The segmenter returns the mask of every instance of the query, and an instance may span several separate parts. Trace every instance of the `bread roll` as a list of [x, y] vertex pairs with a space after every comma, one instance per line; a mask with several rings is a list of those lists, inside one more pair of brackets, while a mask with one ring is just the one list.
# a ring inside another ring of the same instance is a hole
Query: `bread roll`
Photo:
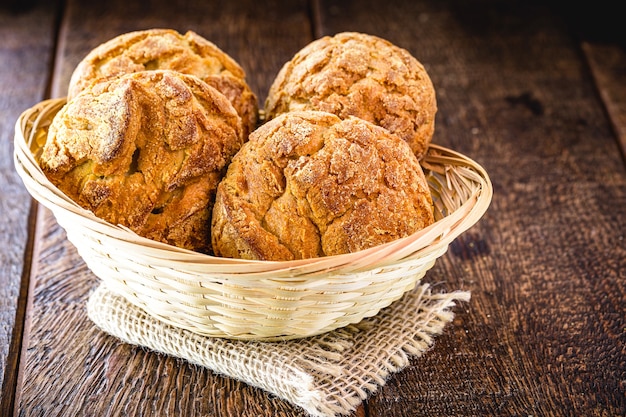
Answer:
[[376, 36], [352, 32], [344, 32], [336, 35], [323, 37], [311, 43], [301, 50], [283, 66], [270, 88], [265, 104], [265, 113], [268, 120], [286, 112], [298, 110], [318, 110], [333, 113], [340, 117], [355, 116], [383, 127], [396, 134], [408, 143], [418, 159], [424, 155], [433, 136], [436, 110], [436, 99], [434, 87], [423, 65], [406, 50]]
[[68, 99], [75, 97], [78, 93], [93, 83], [128, 73], [149, 70], [168, 69], [196, 76], [221, 92], [229, 99], [242, 119], [242, 134], [245, 138], [256, 127], [258, 116], [258, 105], [257, 98], [246, 82], [244, 70], [236, 61], [211, 42], [190, 30], [183, 35], [171, 29], [149, 29], [147, 30], [130, 32], [118, 36], [93, 49], [76, 67], [71, 77], [68, 92]]
[[132, 73], [91, 85], [68, 102], [53, 119], [40, 161], [43, 170], [52, 182], [81, 206], [92, 211], [97, 216], [112, 223], [126, 226], [142, 236], [200, 252], [210, 253], [210, 219], [216, 188], [233, 156], [242, 145], [240, 117], [224, 95], [195, 77], [167, 70]]
[[223, 257], [266, 260], [291, 260], [349, 253], [379, 245], [411, 234], [434, 222], [432, 200], [422, 169], [407, 143], [385, 129], [355, 117], [340, 118], [333, 114], [317, 111], [295, 111], [281, 114], [256, 130], [234, 158], [218, 188], [212, 221], [212, 243], [215, 254]]

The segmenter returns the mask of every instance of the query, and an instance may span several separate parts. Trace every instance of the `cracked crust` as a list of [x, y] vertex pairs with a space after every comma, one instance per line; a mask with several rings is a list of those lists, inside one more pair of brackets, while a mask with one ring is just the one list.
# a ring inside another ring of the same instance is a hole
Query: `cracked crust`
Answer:
[[183, 35], [171, 29], [150, 29], [122, 34], [102, 44], [91, 51], [76, 67], [71, 77], [68, 90], [68, 99], [71, 99], [91, 84], [124, 74], [148, 70], [172, 70], [198, 77], [224, 94], [231, 102], [242, 119], [242, 132], [245, 140], [250, 132], [255, 128], [258, 120], [258, 105], [257, 98], [248, 85], [245, 79], [245, 72], [237, 62], [211, 42], [192, 31], [188, 31]]
[[126, 226], [142, 236], [200, 252], [210, 253], [210, 219], [216, 188], [233, 156], [243, 144], [241, 137], [241, 119], [224, 95], [195, 77], [172, 71], [160, 70], [132, 73], [92, 85], [68, 102], [55, 117], [50, 127], [40, 164], [50, 180], [77, 203], [106, 221]]
[[429, 225], [434, 221], [431, 195], [419, 162], [405, 142], [381, 127], [355, 117], [342, 120], [333, 114], [316, 111], [297, 111], [280, 115], [258, 128], [234, 158], [218, 188], [212, 222], [212, 244], [216, 255], [225, 257], [266, 260], [292, 260], [348, 253], [371, 247], [404, 237]]
[[423, 65], [407, 51], [383, 39], [371, 35], [345, 31], [332, 37], [327, 36], [314, 41], [301, 50], [282, 67], [271, 87], [265, 103], [265, 113], [268, 120], [288, 111], [301, 110], [318, 110], [333, 113], [342, 118], [352, 115], [366, 120], [383, 127], [396, 134], [408, 143], [419, 160], [425, 154], [434, 132], [435, 115], [437, 110], [434, 87]]

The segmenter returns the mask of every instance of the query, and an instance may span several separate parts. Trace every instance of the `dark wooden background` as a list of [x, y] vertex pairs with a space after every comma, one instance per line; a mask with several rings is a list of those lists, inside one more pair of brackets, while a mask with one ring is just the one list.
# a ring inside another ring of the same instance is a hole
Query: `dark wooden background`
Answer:
[[305, 416], [300, 410], [257, 389], [178, 360], [131, 347], [99, 332], [85, 316], [85, 301], [97, 283], [48, 211], [32, 202], [14, 170], [12, 159], [14, 123], [21, 112], [44, 98], [64, 96], [73, 67], [91, 48], [125, 31], [157, 27], [198, 31], [240, 62], [262, 104], [276, 71], [299, 49], [319, 36], [349, 30], [379, 35], [409, 50], [425, 65], [436, 87], [439, 107], [434, 141], [467, 154], [485, 167], [492, 178], [495, 193], [491, 207], [481, 222], [457, 240], [424, 279], [439, 288], [471, 290], [472, 302], [457, 308], [455, 320], [424, 357], [415, 360], [355, 412], [354, 416], [626, 416], [626, 66], [624, 22], [617, 2], [599, 1], [576, 5], [564, 2], [427, 0], [423, 1], [158, 1], [12, 1], [0, 3], [0, 416]]

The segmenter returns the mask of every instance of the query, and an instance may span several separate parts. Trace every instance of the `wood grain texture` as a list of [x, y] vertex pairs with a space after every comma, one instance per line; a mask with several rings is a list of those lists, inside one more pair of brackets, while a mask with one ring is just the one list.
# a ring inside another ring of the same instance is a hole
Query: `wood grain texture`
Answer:
[[626, 409], [624, 380], [626, 365], [624, 358], [626, 289], [626, 175], [610, 124], [600, 105], [586, 64], [580, 59], [579, 46], [569, 35], [566, 22], [546, 7], [508, 2], [506, 7], [477, 2], [403, 2], [390, 9], [381, 1], [339, 2], [321, 1], [320, 31], [323, 35], [351, 29], [380, 35], [410, 50], [425, 65], [437, 89], [439, 109], [434, 141], [465, 153], [485, 166], [494, 183], [494, 200], [486, 216], [473, 229], [454, 242], [426, 279], [448, 289], [461, 288], [473, 292], [472, 302], [430, 352], [407, 370], [393, 377], [378, 396], [368, 402], [368, 416], [513, 415], [622, 415]]
[[14, 125], [21, 112], [43, 98], [46, 90], [55, 32], [55, 2], [49, 2], [45, 5], [32, 5], [25, 7], [11, 3], [0, 5], [0, 115], [0, 182], [1, 186], [0, 209], [0, 415], [7, 415], [13, 403], [22, 335], [30, 262], [28, 250], [28, 233], [32, 228], [29, 219], [31, 200], [13, 166], [13, 145]]

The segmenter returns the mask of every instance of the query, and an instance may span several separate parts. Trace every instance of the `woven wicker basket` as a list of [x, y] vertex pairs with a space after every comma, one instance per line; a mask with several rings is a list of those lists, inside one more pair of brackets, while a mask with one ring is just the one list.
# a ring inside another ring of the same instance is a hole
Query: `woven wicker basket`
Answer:
[[476, 223], [486, 211], [491, 201], [492, 187], [488, 175], [480, 165], [460, 154], [433, 144], [422, 163], [433, 195], [436, 220], [434, 224], [410, 236], [384, 245], [350, 254], [304, 260], [279, 262], [238, 260], [209, 256], [143, 238], [124, 227], [109, 224], [80, 207], [49, 182], [37, 163], [52, 118], [65, 103], [65, 99], [52, 99], [40, 103], [24, 112], [16, 123], [14, 164], [27, 189], [36, 200], [51, 210], [88, 266], [109, 288], [163, 322], [204, 335], [239, 339], [280, 340], [310, 336], [336, 329], [374, 315], [413, 288], [447, 249], [452, 240]]

